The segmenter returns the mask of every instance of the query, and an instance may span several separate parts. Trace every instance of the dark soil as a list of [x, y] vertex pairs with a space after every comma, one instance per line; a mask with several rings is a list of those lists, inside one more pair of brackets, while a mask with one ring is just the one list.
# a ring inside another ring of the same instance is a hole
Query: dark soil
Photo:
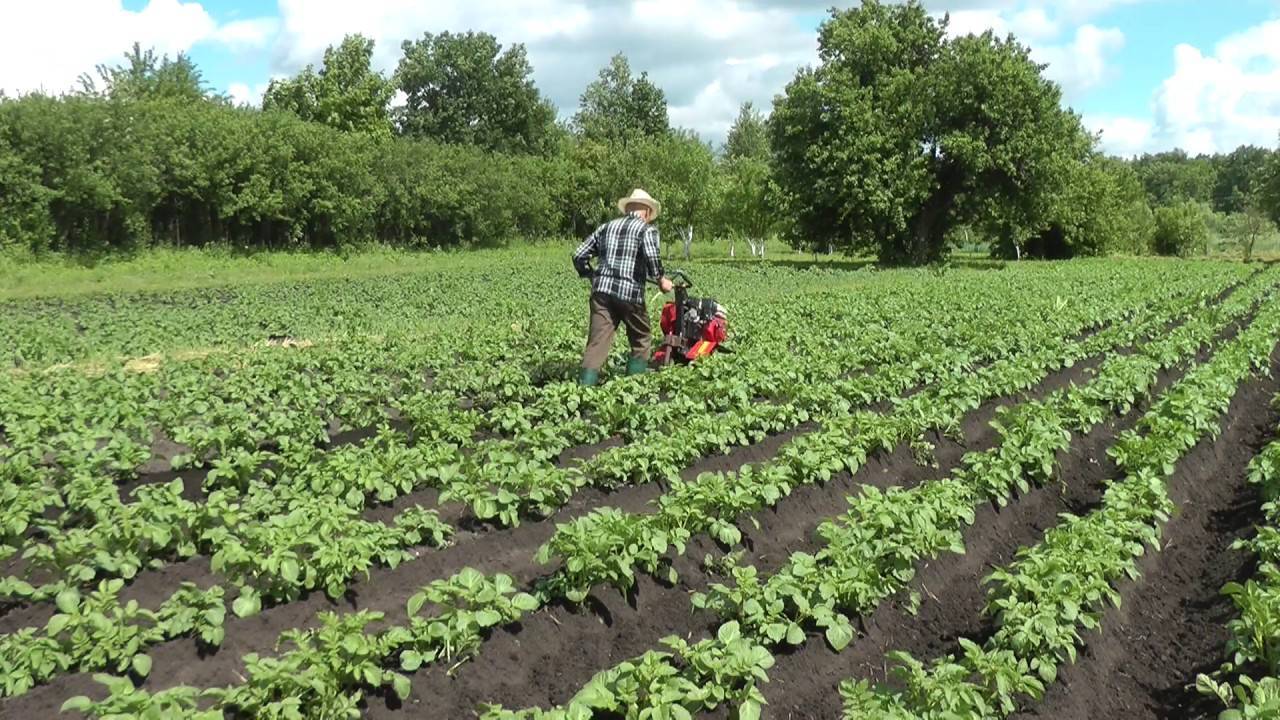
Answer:
[[[1118, 434], [1135, 425], [1149, 406], [1144, 401], [1124, 416], [1108, 421], [1057, 455], [1057, 484], [1032, 490], [1003, 509], [990, 504], [979, 509], [973, 526], [965, 533], [966, 553], [960, 556], [948, 555], [923, 564], [908, 589], [880, 606], [875, 613], [861, 619], [860, 637], [842, 653], [832, 652], [821, 636], [810, 638], [806, 644], [780, 655], [763, 691], [775, 718], [840, 718], [841, 710], [838, 686], [845, 679], [867, 679], [873, 682], [891, 681], [885, 654], [898, 649], [925, 660], [957, 651], [957, 638], [986, 639], [994, 629], [982, 612], [986, 598], [982, 580], [992, 569], [1011, 563], [1018, 548], [1039, 542], [1046, 530], [1058, 523], [1060, 513], [1086, 514], [1100, 502], [1105, 482], [1119, 473], [1106, 451]], [[1162, 373], [1148, 397], [1155, 398], [1185, 373], [1185, 367]], [[1247, 409], [1265, 422], [1268, 416], [1266, 402]], [[1220, 336], [1220, 340], [1232, 339], [1239, 330], [1235, 324]], [[1198, 353], [1197, 362], [1203, 362], [1212, 353], [1207, 349]], [[1089, 717], [1128, 717], [1123, 713], [1101, 714]], [[1078, 371], [1089, 372], [1098, 364], [1092, 361]], [[912, 612], [912, 597], [919, 597], [919, 606]], [[1228, 546], [1234, 537], [1226, 537], [1221, 544]], [[723, 711], [712, 717], [728, 717]], [[1044, 716], [1058, 718], [1055, 712]]]
[[[1230, 601], [1219, 593], [1223, 584], [1251, 577], [1255, 560], [1245, 552], [1230, 550], [1233, 540], [1251, 535], [1261, 517], [1260, 498], [1245, 479], [1247, 465], [1257, 451], [1274, 437], [1278, 417], [1269, 404], [1280, 389], [1280, 380], [1273, 378], [1246, 382], [1233, 400], [1220, 438], [1201, 441], [1181, 463], [1169, 483], [1170, 495], [1180, 509], [1163, 530], [1163, 551], [1145, 555], [1138, 564], [1143, 577], [1121, 586], [1122, 606], [1105, 613], [1100, 633], [1089, 633], [1077, 664], [1060, 669], [1059, 682], [1050, 688], [1043, 701], [1018, 716], [1063, 719], [1117, 717], [1141, 719], [1215, 717], [1222, 708], [1198, 695], [1192, 686], [1198, 673], [1215, 671], [1225, 659], [1226, 623], [1236, 613]], [[1280, 369], [1280, 352], [1273, 354], [1273, 374]]]

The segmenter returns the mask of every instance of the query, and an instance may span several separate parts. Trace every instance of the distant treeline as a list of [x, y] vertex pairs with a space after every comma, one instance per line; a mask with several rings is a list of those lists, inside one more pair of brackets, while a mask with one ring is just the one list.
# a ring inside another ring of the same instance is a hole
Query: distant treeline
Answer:
[[915, 0], [899, 5], [866, 0], [858, 8], [834, 11], [819, 31], [820, 65], [800, 70], [766, 115], [745, 103], [723, 147], [713, 148], [691, 132], [670, 127], [665, 93], [618, 54], [583, 92], [576, 115], [564, 122], [534, 85], [525, 49], [477, 32], [430, 34], [403, 44], [401, 62], [389, 77], [372, 69], [373, 42], [354, 35], [326, 51], [322, 65], [269, 85], [260, 108], [243, 107], [209, 91], [189, 57], [159, 57], [135, 46], [120, 65], [97, 68], [74, 94], [0, 98], [0, 250], [94, 252], [150, 247], [225, 244], [248, 248], [333, 248], [376, 242], [409, 247], [450, 247], [499, 244], [520, 238], [579, 236], [615, 213], [611, 200], [640, 185], [662, 200], [667, 242], [709, 237], [745, 239], [754, 251], [770, 237], [816, 251], [875, 252], [886, 262], [918, 264], [937, 261], [956, 245], [986, 241], [995, 255], [1055, 257], [1119, 252], [1187, 254], [1204, 249], [1210, 228], [1252, 244], [1280, 214], [1276, 156], [1270, 150], [1246, 147], [1228, 155], [1193, 158], [1173, 152], [1126, 161], [1106, 157], [1023, 45], [992, 35], [954, 37]]

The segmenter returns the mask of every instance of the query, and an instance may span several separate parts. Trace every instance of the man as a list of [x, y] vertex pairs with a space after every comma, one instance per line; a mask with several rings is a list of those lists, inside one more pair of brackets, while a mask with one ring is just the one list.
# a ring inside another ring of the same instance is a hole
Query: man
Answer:
[[[581, 244], [573, 255], [573, 263], [580, 277], [592, 279], [588, 340], [582, 363], [580, 383], [585, 386], [595, 385], [611, 348], [618, 324], [625, 324], [631, 352], [627, 367], [627, 375], [643, 374], [648, 368], [650, 344], [650, 323], [644, 299], [645, 279], [655, 280], [664, 294], [672, 290], [672, 282], [664, 276], [661, 263], [659, 231], [652, 224], [660, 214], [661, 205], [644, 190], [636, 189], [631, 195], [618, 200], [617, 206], [624, 215], [600, 227]], [[592, 270], [591, 258], [598, 258], [598, 266]]]

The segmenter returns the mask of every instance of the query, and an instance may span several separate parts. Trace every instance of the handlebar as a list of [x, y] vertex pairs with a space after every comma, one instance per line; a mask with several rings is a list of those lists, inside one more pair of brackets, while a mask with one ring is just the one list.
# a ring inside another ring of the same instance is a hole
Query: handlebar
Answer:
[[[667, 273], [666, 277], [672, 281], [673, 285], [687, 289], [693, 287], [693, 283], [691, 278], [685, 271], [677, 269]], [[654, 280], [650, 279], [648, 282], [655, 285], [658, 283]]]

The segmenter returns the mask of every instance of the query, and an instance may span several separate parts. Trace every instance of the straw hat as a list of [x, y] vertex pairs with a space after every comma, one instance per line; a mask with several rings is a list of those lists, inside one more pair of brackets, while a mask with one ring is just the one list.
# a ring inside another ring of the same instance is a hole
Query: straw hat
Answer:
[[622, 198], [617, 201], [617, 206], [620, 212], [626, 214], [628, 205], [635, 204], [645, 205], [652, 210], [652, 216], [650, 220], [656, 220], [661, 212], [661, 204], [644, 190], [638, 188], [632, 191], [630, 196]]

